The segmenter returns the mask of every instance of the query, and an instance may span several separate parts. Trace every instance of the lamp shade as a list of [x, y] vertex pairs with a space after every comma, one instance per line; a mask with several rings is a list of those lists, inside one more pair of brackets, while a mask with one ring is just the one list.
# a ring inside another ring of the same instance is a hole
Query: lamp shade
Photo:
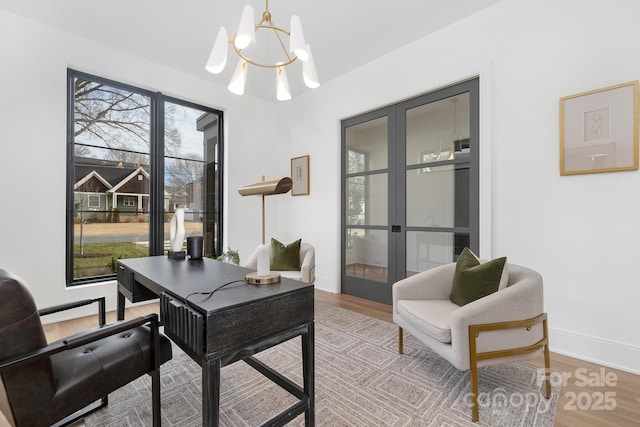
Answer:
[[281, 178], [258, 182], [239, 187], [238, 190], [239, 194], [243, 196], [254, 195], [271, 195], [287, 193], [292, 187], [292, 180], [288, 177]]
[[213, 47], [205, 67], [210, 73], [217, 74], [221, 72], [226, 66], [228, 46], [228, 38], [226, 29], [222, 26], [219, 31]]
[[245, 5], [243, 11], [238, 29], [234, 41], [234, 45], [239, 49], [243, 49], [247, 47], [251, 42], [255, 42], [254, 12], [253, 8], [249, 5]]
[[307, 61], [309, 57], [309, 53], [306, 51], [307, 47], [304, 36], [300, 19], [298, 15], [292, 15], [290, 23], [290, 40], [289, 51], [295, 53], [296, 56], [303, 61]]
[[277, 99], [281, 101], [290, 100], [291, 96], [285, 69], [282, 67], [277, 67], [276, 70], [276, 75], [277, 83], [276, 81], [277, 95]]
[[309, 45], [307, 45], [307, 52], [309, 53], [309, 57], [307, 61], [303, 62], [303, 78], [305, 83], [307, 87], [312, 88], [317, 88], [320, 84], [311, 50]]
[[242, 95], [244, 92], [247, 75], [247, 63], [241, 59], [238, 63], [235, 69], [230, 82], [228, 86], [228, 90], [237, 95]]

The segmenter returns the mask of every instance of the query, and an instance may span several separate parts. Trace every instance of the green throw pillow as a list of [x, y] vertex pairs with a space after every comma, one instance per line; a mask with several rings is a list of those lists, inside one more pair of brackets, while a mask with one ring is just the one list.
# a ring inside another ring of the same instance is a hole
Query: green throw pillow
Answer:
[[301, 238], [286, 246], [272, 237], [271, 242], [271, 247], [270, 270], [275, 271], [300, 271], [300, 250]]
[[451, 301], [460, 306], [467, 304], [497, 291], [499, 286], [501, 277], [506, 261], [506, 257], [498, 258], [484, 263], [480, 263], [476, 256], [468, 248], [464, 248], [457, 261], [450, 296]]

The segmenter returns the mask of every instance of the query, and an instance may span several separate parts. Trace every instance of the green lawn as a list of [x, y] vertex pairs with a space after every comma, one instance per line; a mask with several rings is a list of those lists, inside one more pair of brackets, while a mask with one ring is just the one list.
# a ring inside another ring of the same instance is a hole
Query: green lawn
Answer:
[[149, 252], [148, 247], [130, 242], [110, 242], [106, 243], [84, 243], [84, 248], [83, 255], [80, 255], [80, 244], [74, 245], [74, 277], [88, 277], [115, 273], [116, 264], [118, 259], [135, 258], [148, 256]]

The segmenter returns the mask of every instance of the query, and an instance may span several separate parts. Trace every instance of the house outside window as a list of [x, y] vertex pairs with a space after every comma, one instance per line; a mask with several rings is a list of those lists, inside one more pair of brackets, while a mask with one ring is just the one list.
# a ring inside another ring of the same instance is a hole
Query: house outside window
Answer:
[[67, 284], [74, 285], [115, 279], [117, 259], [161, 255], [168, 249], [169, 231], [168, 224], [177, 206], [184, 207], [186, 235], [204, 236], [204, 256], [215, 256], [221, 249], [222, 164], [222, 112], [203, 106], [164, 95], [160, 92], [146, 90], [73, 70], [68, 70], [68, 121], [67, 188]]

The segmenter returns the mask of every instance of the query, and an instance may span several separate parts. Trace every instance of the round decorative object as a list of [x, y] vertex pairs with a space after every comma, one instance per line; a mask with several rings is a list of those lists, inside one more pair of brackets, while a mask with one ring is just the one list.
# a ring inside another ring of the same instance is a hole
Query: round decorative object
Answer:
[[245, 279], [246, 279], [248, 283], [253, 284], [272, 284], [280, 282], [281, 275], [277, 272], [269, 272], [269, 274], [261, 276], [258, 275], [257, 272], [253, 272], [246, 275]]

